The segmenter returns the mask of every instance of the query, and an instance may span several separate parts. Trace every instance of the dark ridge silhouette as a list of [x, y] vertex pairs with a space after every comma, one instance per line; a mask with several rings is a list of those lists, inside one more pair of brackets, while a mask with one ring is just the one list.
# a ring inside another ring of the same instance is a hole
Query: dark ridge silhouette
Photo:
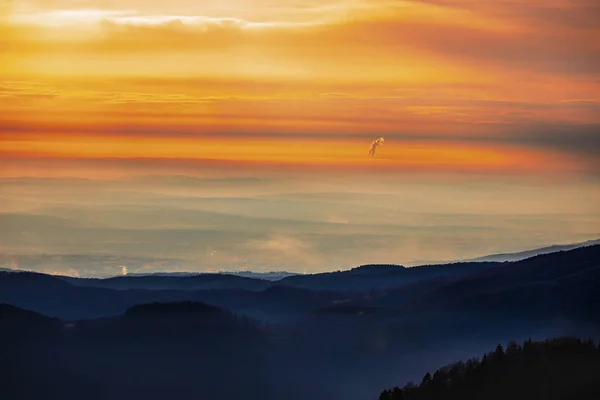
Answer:
[[59, 320], [55, 318], [51, 318], [41, 314], [31, 311], [22, 309], [8, 304], [0, 303], [0, 325], [4, 331], [10, 329], [23, 328], [27, 328], [39, 326], [56, 326], [59, 322]]
[[505, 253], [493, 254], [481, 257], [470, 259], [464, 261], [479, 262], [494, 262], [517, 261], [532, 257], [538, 255], [571, 250], [582, 247], [600, 244], [600, 238], [595, 240], [590, 240], [583, 242], [564, 245], [555, 245], [513, 253]]
[[62, 276], [60, 278], [76, 286], [85, 287], [96, 287], [122, 290], [137, 289], [160, 290], [196, 290], [219, 289], [231, 289], [262, 290], [271, 285], [271, 282], [267, 280], [227, 274], [214, 273], [208, 274], [200, 274], [179, 276], [163, 275], [123, 276], [103, 279], [93, 278], [75, 278]]
[[225, 274], [250, 278], [267, 280], [272, 281], [277, 281], [289, 276], [299, 275], [300, 274], [286, 271], [255, 272], [251, 271], [223, 271], [219, 274]]
[[129, 273], [127, 277], [146, 276], [192, 276], [212, 274], [217, 274], [239, 276], [249, 278], [276, 281], [288, 276], [298, 275], [298, 273], [283, 271], [256, 272], [252, 271], [220, 271], [215, 273], [197, 272], [160, 272], [138, 273]]
[[548, 254], [538, 255], [527, 259], [509, 263], [504, 263], [503, 268], [482, 270], [480, 273], [465, 281], [465, 285], [471, 284], [478, 285], [483, 288], [494, 287], [498, 287], [516, 282], [523, 284], [553, 279], [600, 265], [600, 245], [579, 248], [568, 251], [561, 251]]
[[374, 273], [378, 272], [381, 273], [385, 273], [393, 271], [397, 271], [399, 269], [404, 269], [407, 268], [401, 265], [393, 264], [367, 264], [352, 268], [348, 272], [361, 273]]
[[60, 289], [65, 289], [71, 285], [58, 277], [46, 274], [33, 272], [21, 271], [0, 271], [0, 289], [5, 290], [12, 286], [23, 285], [32, 288], [40, 288], [57, 290]]
[[120, 316], [95, 320], [90, 320], [76, 323], [72, 330], [76, 333], [103, 343], [110, 341], [117, 343], [129, 343], [135, 347], [142, 343], [150, 343], [154, 346], [162, 347], [191, 342], [198, 347], [205, 348], [209, 342], [213, 349], [226, 345], [237, 346], [226, 341], [230, 340], [238, 344], [257, 344], [253, 341], [259, 338], [260, 332], [258, 323], [246, 317], [221, 308], [199, 302], [185, 301], [183, 302], [162, 303], [158, 302], [133, 306]]
[[[133, 307], [121, 316], [68, 324], [10, 306], [1, 306], [2, 316], [9, 313], [11, 319], [0, 319], [0, 384], [3, 400], [51, 398], [85, 399], [127, 399], [134, 398], [161, 399], [170, 394], [174, 398], [186, 398], [190, 396], [197, 398], [217, 398], [220, 394], [233, 399], [250, 390], [259, 394], [249, 377], [256, 378], [256, 374], [240, 375], [250, 368], [263, 369], [261, 356], [264, 352], [262, 334], [254, 322], [223, 309], [196, 302], [179, 302], [167, 304], [155, 303]], [[223, 378], [231, 373], [239, 375], [234, 386], [223, 388]], [[19, 321], [26, 319], [31, 322], [23, 329], [18, 329], [19, 335], [12, 334]], [[235, 355], [234, 363], [226, 354]]]
[[[184, 277], [195, 276], [203, 274], [203, 272], [150, 272], [148, 273], [129, 273], [125, 276], [130, 277], [148, 277], [148, 276], [152, 277], [156, 276], [175, 277]], [[110, 278], [106, 278], [104, 279], [108, 279]]]
[[379, 400], [447, 400], [457, 399], [466, 400], [545, 399], [568, 400], [572, 399], [589, 400], [600, 398], [600, 347], [591, 340], [584, 341], [568, 337], [536, 342], [529, 340], [520, 345], [513, 341], [507, 344], [506, 351], [502, 345], [498, 345], [495, 350], [484, 354], [482, 358], [474, 358], [464, 362], [458, 362], [439, 369], [432, 374], [427, 372], [419, 384], [410, 382], [402, 388], [398, 387], [382, 391]]
[[394, 265], [367, 265], [344, 271], [330, 272], [307, 275], [297, 275], [284, 278], [279, 281], [279, 284], [315, 290], [364, 291], [381, 290], [410, 285], [425, 280], [444, 277], [456, 277], [465, 276], [474, 272], [501, 266], [501, 263], [454, 263], [442, 265], [428, 265], [408, 268]]
[[[593, 278], [598, 274], [597, 269], [600, 265], [600, 246], [590, 246], [571, 250], [536, 256], [528, 259], [511, 263], [504, 263], [501, 267], [482, 270], [458, 280], [439, 287], [434, 293], [428, 293], [427, 298], [422, 298], [410, 304], [411, 307], [419, 307], [427, 309], [435, 308], [446, 310], [451, 307], [475, 307], [483, 300], [497, 303], [500, 308], [506, 307], [509, 312], [514, 311], [513, 307], [527, 307], [530, 302], [525, 301], [519, 305], [515, 301], [503, 302], [510, 297], [515, 299], [522, 296], [522, 300], [552, 301], [545, 308], [551, 311], [558, 305], [556, 299], [564, 300], [574, 303], [575, 299], [584, 300], [581, 296], [587, 293], [591, 296], [600, 283]], [[552, 291], [561, 292], [565, 297], [557, 297], [554, 301], [547, 295], [537, 299], [530, 290], [535, 290], [540, 291]], [[577, 287], [578, 291], [572, 284], [576, 281], [587, 283]], [[585, 308], [587, 304], [579, 304]], [[581, 279], [586, 276], [590, 279]]]
[[0, 399], [18, 399], [57, 398], [73, 400], [78, 398], [75, 393], [81, 394], [90, 392], [90, 399], [101, 399], [95, 394], [100, 393], [101, 387], [93, 385], [85, 376], [80, 376], [74, 371], [65, 367], [54, 355], [54, 351], [61, 342], [67, 328], [58, 319], [52, 318], [27, 310], [5, 304], [0, 304]]

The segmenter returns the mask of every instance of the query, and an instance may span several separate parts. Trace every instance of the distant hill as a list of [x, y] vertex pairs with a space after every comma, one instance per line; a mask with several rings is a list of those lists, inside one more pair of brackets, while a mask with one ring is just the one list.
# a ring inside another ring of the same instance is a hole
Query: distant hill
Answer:
[[[70, 320], [116, 316], [131, 307], [140, 304], [159, 302], [197, 301], [237, 311], [256, 318], [271, 319], [291, 316], [330, 304], [334, 301], [345, 299], [348, 295], [275, 285], [268, 281], [256, 281], [267, 286], [262, 290], [255, 290], [228, 288], [222, 282], [234, 284], [242, 279], [242, 285], [246, 285], [246, 280], [255, 281], [251, 279], [224, 275], [211, 277], [205, 281], [200, 275], [191, 278], [201, 278], [199, 283], [192, 280], [191, 285], [204, 284], [207, 289], [199, 290], [184, 290], [160, 289], [170, 282], [173, 287], [190, 287], [179, 281], [183, 277], [142, 277], [150, 279], [150, 284], [146, 281], [144, 286], [135, 282], [140, 289], [130, 289], [120, 285], [130, 285], [129, 279], [134, 280], [138, 278], [130, 277], [104, 279], [88, 279], [68, 278], [29, 272], [0, 272], [0, 302], [4, 302], [52, 316]], [[215, 288], [209, 284], [213, 278], [223, 286]], [[155, 280], [159, 282], [158, 289], [152, 289]], [[97, 287], [103, 284], [108, 287]]]
[[360, 291], [369, 291], [389, 289], [413, 284], [425, 280], [443, 277], [457, 277], [467, 275], [476, 271], [500, 266], [496, 263], [453, 263], [455, 264], [421, 266], [408, 268], [398, 265], [363, 265], [350, 270], [312, 274], [289, 276], [278, 281], [279, 284], [315, 290]]
[[591, 240], [584, 242], [565, 245], [556, 245], [514, 253], [507, 253], [495, 254], [464, 260], [468, 262], [494, 262], [517, 261], [539, 255], [562, 251], [571, 250], [582, 247], [600, 244], [600, 239], [595, 240]]
[[73, 329], [81, 334], [104, 341], [112, 339], [120, 341], [125, 340], [137, 341], [142, 340], [155, 340], [159, 344], [167, 340], [203, 342], [202, 346], [210, 346], [227, 345], [226, 339], [234, 336], [236, 341], [246, 341], [260, 335], [256, 324], [246, 317], [234, 313], [225, 309], [197, 301], [179, 301], [177, 302], [156, 302], [132, 306], [122, 314], [116, 317], [85, 321], [77, 323]]
[[[578, 301], [581, 311], [596, 304], [589, 303], [600, 295], [600, 280], [596, 278], [600, 272], [600, 244], [571, 250], [545, 254], [514, 262], [508, 262], [497, 268], [482, 270], [463, 279], [440, 288], [435, 295], [429, 296], [426, 302], [437, 307], [442, 306], [459, 305], [490, 312], [492, 303], [496, 304], [494, 311], [510, 308], [510, 312], [522, 312], [532, 308], [536, 304], [540, 305], [539, 313], [545, 309], [554, 311]], [[558, 296], [551, 296], [553, 292]]]
[[96, 287], [123, 290], [136, 289], [159, 290], [199, 290], [222, 289], [231, 289], [262, 290], [271, 285], [270, 281], [241, 276], [226, 274], [210, 273], [212, 274], [194, 274], [184, 275], [176, 274], [158, 275], [158, 274], [135, 276], [120, 276], [102, 279], [94, 278], [78, 278], [62, 276], [60, 278], [76, 286], [83, 287]]
[[[246, 271], [221, 271], [216, 273], [218, 274], [231, 275], [249, 278], [260, 279], [272, 281], [276, 281], [288, 276], [298, 275], [299, 274], [285, 271], [260, 272]], [[128, 276], [164, 276], [168, 277], [179, 276], [181, 277], [186, 276], [211, 275], [215, 273], [193, 272], [157, 272], [153, 273], [134, 273], [126, 275]]]
[[585, 310], [590, 310], [594, 295], [596, 267], [600, 265], [600, 245], [541, 255], [520, 261], [499, 263], [491, 262], [458, 263], [407, 268], [394, 265], [366, 265], [346, 271], [306, 275], [296, 275], [273, 281], [223, 274], [205, 274], [189, 276], [127, 276], [104, 279], [88, 279], [49, 275], [30, 272], [0, 272], [0, 302], [5, 302], [51, 316], [68, 319], [97, 318], [117, 315], [138, 304], [157, 302], [197, 301], [233, 310], [266, 321], [293, 319], [311, 311], [344, 303], [360, 306], [378, 307], [401, 310], [404, 315], [412, 315], [418, 312], [446, 312], [451, 307], [477, 312], [485, 312], [486, 307], [505, 313], [541, 313], [546, 310], [567, 312], [567, 304], [580, 314]]
[[282, 279], [286, 277], [292, 276], [299, 275], [298, 273], [294, 273], [285, 271], [258, 272], [246, 271], [224, 271], [220, 274], [226, 274], [245, 277], [250, 278], [261, 279], [273, 281], [277, 281]]
[[191, 300], [195, 300], [189, 291], [134, 289], [120, 290], [91, 286], [75, 286], [72, 280], [50, 275], [28, 272], [0, 272], [0, 301], [31, 310], [50, 316], [70, 320], [114, 316], [122, 313], [128, 308], [138, 304], [160, 301], [167, 302]]
[[59, 320], [31, 311], [22, 309], [9, 304], [0, 303], [0, 320], [5, 329], [9, 327], [13, 328], [18, 327], [29, 327], [41, 325], [53, 325]]
[[382, 307], [394, 307], [401, 316], [424, 328], [422, 334], [432, 340], [440, 340], [444, 337], [461, 337], [475, 334], [479, 335], [508, 332], [521, 334], [546, 331], [566, 334], [586, 332], [600, 334], [600, 245], [542, 255], [477, 272], [458, 279], [421, 282], [418, 290], [408, 286], [408, 295], [401, 289], [395, 289], [372, 299], [370, 303]]
[[[345, 302], [315, 310], [314, 315], [322, 318], [307, 320], [317, 336], [327, 327], [328, 334], [346, 339], [349, 331], [357, 335], [362, 331], [364, 336], [374, 335], [381, 338], [395, 338], [395, 342], [410, 341], [415, 346], [468, 337], [475, 341], [479, 337], [551, 333], [565, 334], [588, 332], [600, 335], [600, 246], [591, 246], [573, 250], [543, 255], [512, 263], [502, 263], [492, 268], [477, 270], [465, 275], [435, 277], [404, 286], [373, 291], [363, 296], [355, 297]], [[323, 315], [344, 316], [344, 325], [333, 325]], [[359, 310], [386, 310], [369, 314], [372, 318], [367, 326]], [[443, 268], [452, 268], [452, 264]]]
[[[478, 354], [502, 342], [563, 336], [600, 337], [600, 244], [536, 256], [515, 262], [463, 263], [406, 268], [394, 265], [364, 265], [351, 270], [322, 274], [290, 276], [275, 282], [229, 275], [149, 276], [88, 280], [25, 272], [0, 272], [0, 303], [12, 304], [0, 307], [0, 384], [3, 400], [51, 398], [101, 400], [211, 398], [227, 399], [246, 398], [302, 400], [309, 398], [360, 400], [374, 397], [384, 388], [416, 378], [419, 383], [427, 370]], [[443, 399], [494, 400], [495, 382], [478, 398], [461, 392], [434, 397]], [[452, 382], [457, 375], [466, 383], [465, 367], [443, 369], [433, 381]], [[535, 372], [515, 363], [516, 372], [523, 379], [534, 379]], [[572, 368], [583, 376], [596, 366], [581, 358], [583, 369]], [[568, 378], [568, 387], [575, 388], [586, 383]], [[168, 284], [185, 289], [152, 289]], [[189, 289], [197, 286], [224, 285], [220, 288]], [[512, 383], [507, 383], [512, 393], [520, 393]], [[547, 398], [534, 391], [530, 398]], [[127, 288], [132, 283], [146, 288]], [[569, 398], [584, 398], [573, 392]], [[96, 287], [99, 282], [113, 287]], [[553, 382], [560, 379], [549, 374]]]

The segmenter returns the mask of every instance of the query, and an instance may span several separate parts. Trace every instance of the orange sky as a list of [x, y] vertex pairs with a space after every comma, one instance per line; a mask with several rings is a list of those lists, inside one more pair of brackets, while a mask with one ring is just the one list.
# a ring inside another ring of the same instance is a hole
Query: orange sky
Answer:
[[[358, 163], [372, 139], [383, 134], [390, 144], [379, 151], [393, 165], [414, 161], [426, 169], [466, 162], [471, 168], [503, 167], [529, 170], [536, 163], [552, 170], [573, 169], [573, 163], [591, 143], [597, 147], [600, 109], [600, 41], [587, 39], [599, 36], [597, 4], [592, 0], [523, 1], [516, 6], [507, 0], [491, 4], [466, 0], [392, 1], [381, 0], [269, 1], [188, 1], [94, 0], [83, 3], [72, 0], [14, 0], [1, 10], [0, 119], [2, 154], [111, 157], [196, 157], [190, 146], [206, 150], [215, 159], [319, 163]], [[131, 135], [149, 140], [142, 145], [130, 146]], [[93, 134], [93, 149], [79, 135]], [[580, 169], [588, 169], [593, 162], [585, 159]], [[32, 143], [34, 133], [40, 140]]]
[[273, 164], [309, 165], [322, 167], [371, 168], [434, 170], [438, 168], [490, 170], [505, 170], [536, 171], [552, 169], [578, 169], [574, 161], [556, 155], [499, 146], [480, 146], [438, 141], [433, 142], [399, 141], [378, 148], [378, 156], [375, 160], [364, 157], [365, 143], [357, 139], [329, 140], [322, 138], [268, 138], [256, 137], [231, 139], [227, 141], [215, 136], [181, 137], [175, 138], [166, 136], [132, 137], [107, 136], [100, 134], [33, 134], [21, 133], [17, 135], [9, 134], [0, 134], [2, 145], [1, 153], [7, 158], [37, 158], [41, 157], [76, 158], [114, 158], [119, 159], [152, 158], [204, 160], [249, 163], [267, 166]]

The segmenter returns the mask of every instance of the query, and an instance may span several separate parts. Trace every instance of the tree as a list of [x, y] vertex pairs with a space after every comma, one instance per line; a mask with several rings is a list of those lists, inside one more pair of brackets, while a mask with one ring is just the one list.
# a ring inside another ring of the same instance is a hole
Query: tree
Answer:
[[498, 344], [493, 354], [493, 362], [497, 363], [502, 361], [504, 357], [504, 349], [502, 345], [500, 344]]
[[511, 356], [517, 354], [519, 351], [519, 346], [516, 341], [512, 340], [507, 344], [506, 354]]
[[421, 382], [421, 386], [427, 385], [431, 380], [432, 378], [431, 374], [428, 371], [423, 378]]
[[584, 341], [573, 338], [560, 338], [539, 342], [526, 341], [522, 347], [514, 342], [508, 343], [506, 353], [500, 344], [494, 351], [484, 355], [481, 362], [477, 359], [459, 362], [439, 369], [432, 374], [426, 373], [418, 387], [410, 383], [397, 392], [393, 390], [392, 395], [379, 400], [481, 400], [503, 400], [507, 398], [514, 400], [526, 400], [540, 398], [570, 399], [587, 400], [600, 399], [600, 346], [589, 340]]

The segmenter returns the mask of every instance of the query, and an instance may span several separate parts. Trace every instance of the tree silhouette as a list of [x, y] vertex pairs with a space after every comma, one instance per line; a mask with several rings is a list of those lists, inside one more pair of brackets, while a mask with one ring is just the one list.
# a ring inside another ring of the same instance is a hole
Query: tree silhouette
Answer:
[[481, 359], [471, 359], [465, 362], [459, 362], [439, 369], [432, 375], [428, 372], [423, 378], [420, 385], [408, 384], [401, 389], [397, 387], [383, 391], [379, 396], [379, 400], [455, 400], [548, 399], [565, 400], [569, 399], [588, 400], [600, 398], [600, 342], [597, 346], [592, 339], [582, 340], [575, 338], [568, 337], [536, 342], [527, 339], [522, 346], [513, 341], [509, 342], [505, 351], [503, 345], [498, 345], [494, 351], [483, 355]]

